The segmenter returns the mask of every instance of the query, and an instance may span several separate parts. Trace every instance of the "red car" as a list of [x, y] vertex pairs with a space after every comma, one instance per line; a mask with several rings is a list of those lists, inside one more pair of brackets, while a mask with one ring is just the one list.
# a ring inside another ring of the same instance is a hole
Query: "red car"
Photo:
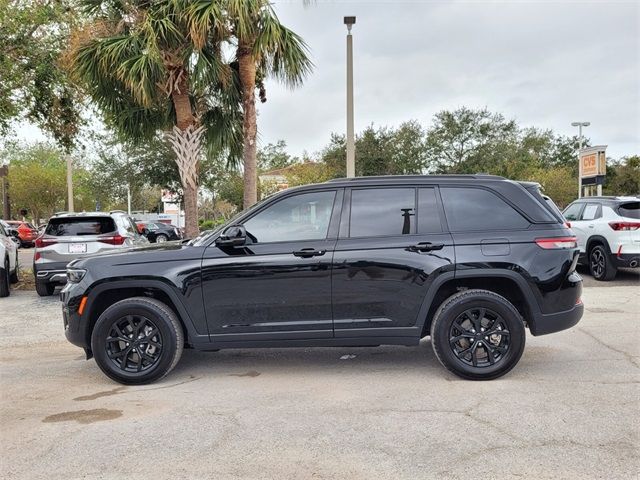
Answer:
[[20, 241], [20, 247], [30, 247], [34, 246], [34, 242], [38, 235], [37, 229], [27, 222], [19, 221], [7, 220], [6, 222], [13, 228], [17, 230]]

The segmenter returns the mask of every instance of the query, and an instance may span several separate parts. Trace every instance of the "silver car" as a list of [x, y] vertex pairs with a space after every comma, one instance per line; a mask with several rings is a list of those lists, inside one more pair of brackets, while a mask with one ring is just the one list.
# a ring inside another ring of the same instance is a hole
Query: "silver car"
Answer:
[[79, 257], [148, 244], [148, 240], [138, 233], [137, 227], [131, 218], [124, 211], [113, 211], [111, 212], [59, 213], [51, 217], [42, 235], [36, 239], [34, 255], [34, 273], [37, 293], [41, 296], [52, 295], [56, 286], [66, 283], [66, 264]]

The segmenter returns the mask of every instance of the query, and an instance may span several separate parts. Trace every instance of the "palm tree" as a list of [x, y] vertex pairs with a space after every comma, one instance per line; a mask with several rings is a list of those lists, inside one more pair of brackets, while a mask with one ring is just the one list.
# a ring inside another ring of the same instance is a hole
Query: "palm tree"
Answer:
[[132, 0], [79, 0], [89, 21], [83, 28], [72, 33], [67, 59], [73, 76], [82, 84], [104, 115], [106, 122], [124, 139], [139, 143], [151, 138], [159, 131], [164, 131], [174, 150], [182, 182], [187, 237], [198, 235], [197, 197], [198, 193], [198, 169], [204, 145], [214, 152], [226, 151], [232, 161], [240, 156], [242, 141], [242, 116], [237, 75], [223, 57], [222, 42], [229, 36], [228, 24], [225, 20], [222, 1], [188, 0], [156, 0], [152, 2]]
[[224, 0], [224, 12], [228, 20], [230, 40], [234, 46], [241, 92], [243, 116], [243, 126], [244, 208], [253, 205], [257, 200], [256, 140], [257, 126], [255, 93], [259, 88], [261, 101], [267, 101], [263, 81], [268, 77], [273, 77], [291, 87], [299, 86], [313, 66], [308, 56], [308, 49], [302, 38], [281, 24], [268, 0]]

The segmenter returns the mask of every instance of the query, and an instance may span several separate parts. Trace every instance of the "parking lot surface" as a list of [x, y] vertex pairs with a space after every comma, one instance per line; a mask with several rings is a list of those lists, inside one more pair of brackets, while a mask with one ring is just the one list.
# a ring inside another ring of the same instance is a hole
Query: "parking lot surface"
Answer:
[[446, 372], [438, 363], [427, 340], [415, 347], [242, 350], [202, 353], [186, 350], [176, 369], [160, 383], [130, 388], [113, 383], [77, 348], [64, 341], [59, 303], [55, 297], [40, 299], [32, 292], [13, 292], [10, 298], [0, 300], [0, 332], [3, 348], [0, 354], [2, 477], [7, 479], [138, 478], [303, 479], [307, 478], [394, 479], [443, 478], [634, 479], [640, 470], [639, 301], [637, 286], [612, 286], [608, 288], [585, 288], [586, 315], [576, 328], [553, 335], [529, 338], [520, 364], [507, 376], [491, 382], [466, 382]]

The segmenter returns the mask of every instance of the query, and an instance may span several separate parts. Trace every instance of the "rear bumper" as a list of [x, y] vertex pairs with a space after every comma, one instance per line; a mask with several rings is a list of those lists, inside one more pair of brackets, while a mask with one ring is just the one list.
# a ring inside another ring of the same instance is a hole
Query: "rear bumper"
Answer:
[[542, 314], [537, 317], [533, 323], [529, 325], [531, 333], [535, 336], [549, 334], [568, 329], [576, 325], [582, 317], [584, 312], [584, 307], [583, 303], [579, 303], [570, 310], [562, 312], [550, 314]]
[[616, 267], [621, 268], [635, 268], [640, 266], [640, 254], [634, 253], [628, 254], [619, 254], [621, 255], [612, 254], [611, 257], [612, 262]]
[[66, 270], [67, 262], [50, 262], [46, 263], [34, 263], [34, 275], [37, 282], [63, 284], [67, 283]]

